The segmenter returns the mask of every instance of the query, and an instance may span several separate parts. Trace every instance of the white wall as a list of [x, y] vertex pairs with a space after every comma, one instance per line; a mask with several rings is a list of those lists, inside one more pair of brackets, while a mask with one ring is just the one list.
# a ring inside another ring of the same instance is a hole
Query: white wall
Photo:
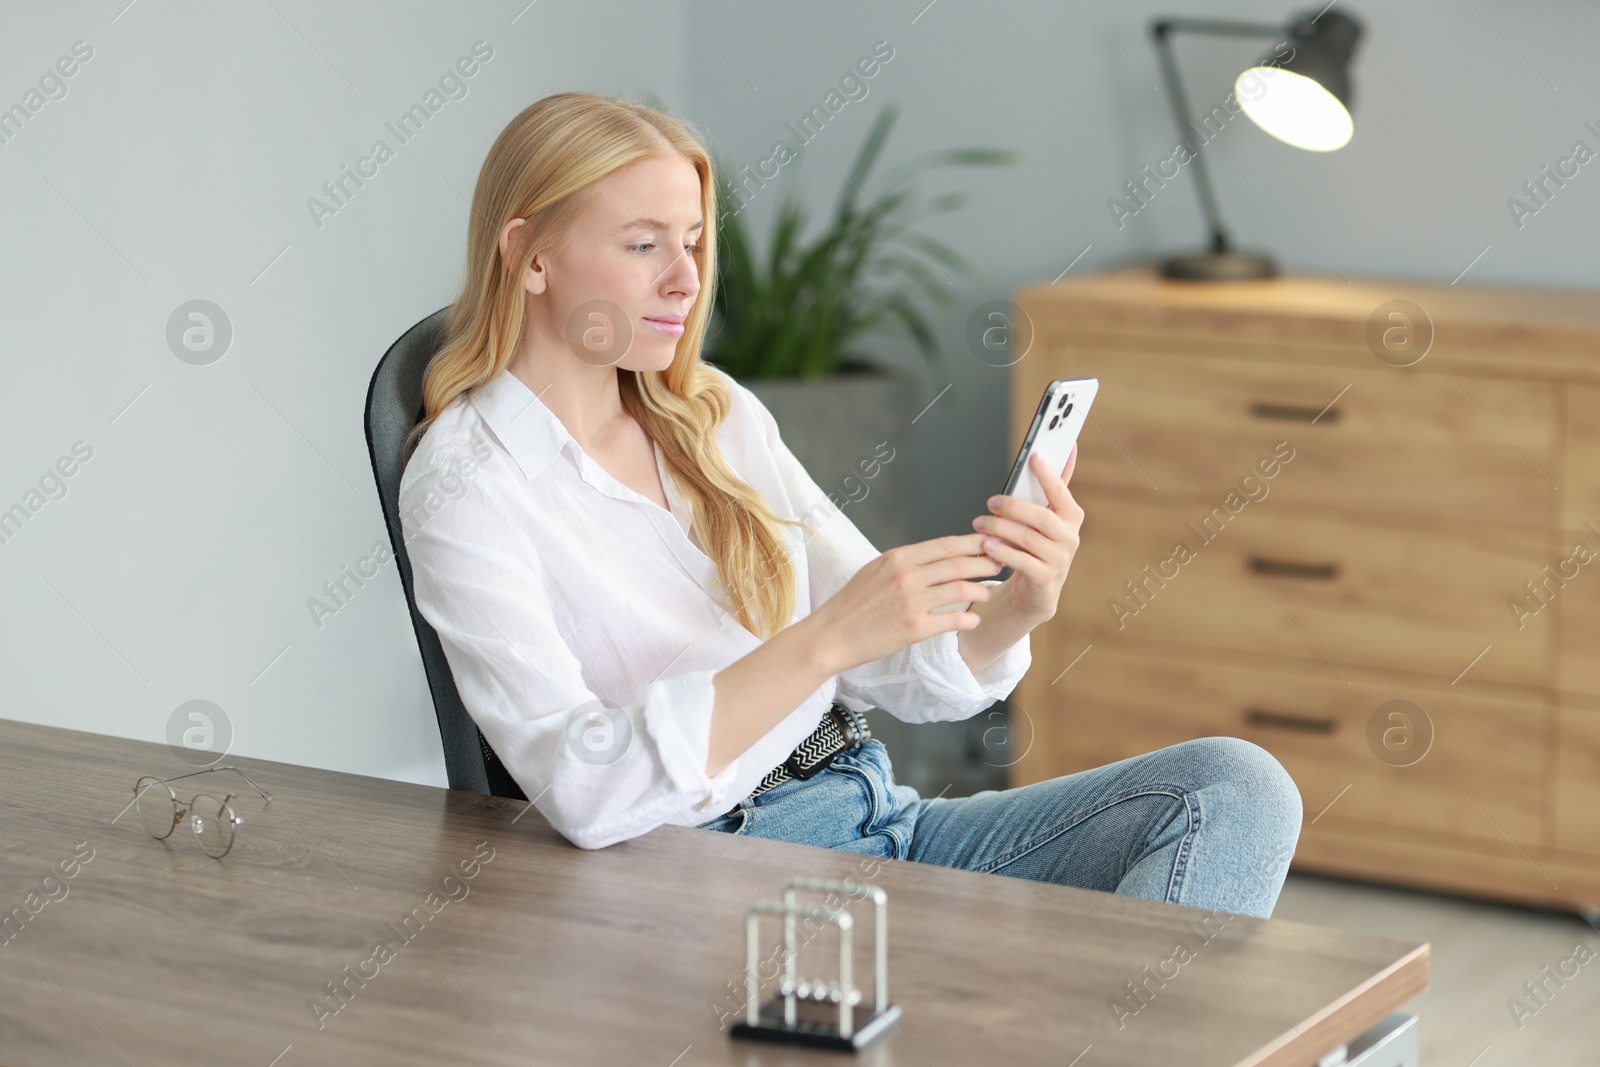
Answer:
[[[1105, 202], [1175, 140], [1145, 27], [1152, 12], [1276, 19], [1292, 9], [1268, 3], [933, 3], [754, 5], [723, 0], [455, 5], [100, 3], [58, 10], [6, 0], [0, 37], [0, 107], [18, 101], [80, 39], [94, 54], [0, 151], [0, 375], [0, 510], [26, 500], [46, 470], [82, 440], [94, 453], [0, 550], [0, 716], [159, 741], [180, 704], [204, 698], [224, 709], [240, 754], [442, 784], [437, 731], [393, 566], [318, 628], [305, 602], [385, 537], [360, 429], [365, 388], [378, 355], [411, 323], [451, 299], [462, 267], [466, 200], [489, 142], [525, 103], [565, 88], [659, 98], [709, 132], [722, 159], [753, 163], [879, 39], [896, 54], [781, 177], [801, 176], [822, 214], [880, 103], [893, 97], [905, 107], [884, 162], [944, 146], [997, 145], [1022, 151], [1020, 167], [939, 177], [926, 190], [967, 189], [968, 207], [926, 228], [966, 254], [984, 275], [938, 317], [955, 385], [907, 436], [920, 464], [925, 535], [965, 529], [1007, 464], [1006, 375], [967, 353], [963, 325], [975, 305], [1059, 273], [1088, 246], [1075, 272], [1199, 243], [1203, 233], [1190, 175], [1181, 175], [1121, 230]], [[1600, 72], [1592, 60], [1600, 9], [1576, 0], [1427, 2], [1347, 5], [1368, 24], [1355, 66], [1357, 137], [1344, 151], [1323, 156], [1287, 148], [1240, 119], [1209, 147], [1223, 213], [1242, 245], [1272, 250], [1288, 270], [1451, 280], [1488, 246], [1462, 283], [1600, 286], [1600, 163], [1588, 166], [1519, 231], [1505, 201], [1581, 138], [1600, 151]], [[305, 202], [376, 139], [480, 39], [494, 56], [337, 214], [316, 225]], [[221, 306], [235, 334], [224, 357], [203, 367], [176, 358], [165, 337], [172, 312], [196, 298]], [[1219, 102], [1257, 42], [1181, 39], [1180, 56], [1194, 101]], [[748, 218], [761, 231], [782, 186], [753, 200]], [[885, 341], [884, 358], [915, 363], [904, 342]]]
[[[175, 708], [199, 698], [224, 710], [241, 754], [444, 784], [437, 727], [393, 564], [318, 628], [306, 601], [386, 538], [362, 433], [363, 400], [376, 359], [407, 326], [452, 299], [463, 266], [467, 202], [489, 142], [518, 110], [545, 94], [576, 87], [633, 96], [652, 89], [672, 106], [681, 95], [687, 26], [669, 5], [536, 3], [513, 22], [523, 4], [406, 5], [275, 0], [273, 4], [142, 3], [5, 5], [0, 43], [0, 102], [17, 100], [80, 39], [94, 54], [0, 151], [0, 319], [5, 325], [0, 370], [0, 509], [23, 500], [47, 468], [82, 439], [94, 454], [0, 551], [4, 636], [0, 643], [0, 716], [162, 741]], [[306, 201], [381, 138], [400, 145], [384, 125], [417, 101], [479, 40], [493, 55], [337, 214], [315, 224]], [[165, 339], [169, 315], [194, 298], [218, 304], [233, 326], [233, 343], [221, 360], [200, 367], [178, 360]]]
[[[730, 159], [753, 162], [769, 155], [785, 121], [806, 111], [875, 40], [890, 41], [896, 54], [780, 179], [798, 172], [818, 209], [828, 208], [878, 108], [891, 97], [903, 105], [884, 162], [939, 148], [982, 145], [1015, 148], [1025, 157], [1017, 168], [958, 171], [923, 183], [928, 193], [966, 190], [968, 206], [925, 227], [958, 249], [983, 273], [981, 283], [953, 285], [957, 304], [939, 317], [956, 384], [907, 435], [920, 464], [921, 536], [967, 531], [988, 495], [1001, 489], [1014, 449], [1007, 424], [1007, 372], [973, 358], [963, 336], [967, 318], [982, 301], [1010, 296], [1020, 285], [1053, 279], [1087, 248], [1074, 273], [1173, 251], [1199, 249], [1206, 235], [1189, 167], [1120, 230], [1107, 204], [1144, 166], [1170, 154], [1177, 137], [1147, 25], [1158, 14], [1284, 23], [1291, 12], [1320, 9], [1326, 0], [1297, 5], [1266, 0], [1018, 0], [989, 4], [918, 0], [864, 6], [835, 0], [808, 5], [804, 17], [749, 19], [735, 0], [704, 0], [694, 8], [724, 57], [698, 35], [690, 36], [690, 99]], [[1222, 214], [1240, 247], [1271, 251], [1286, 271], [1451, 281], [1483, 253], [1460, 283], [1600, 288], [1600, 158], [1590, 164], [1519, 230], [1505, 202], [1582, 139], [1600, 153], [1600, 137], [1583, 129], [1587, 120], [1600, 130], [1600, 6], [1580, 0], [1405, 0], [1337, 3], [1366, 25], [1353, 68], [1356, 136], [1337, 153], [1309, 153], [1276, 141], [1240, 115], [1206, 149]], [[1270, 40], [1179, 35], [1175, 48], [1191, 101], [1197, 111], [1221, 104], [1242, 66], [1272, 49]], [[752, 224], [765, 231], [778, 190], [751, 202]], [[912, 367], [921, 360], [908, 343], [885, 343], [884, 353]], [[928, 377], [927, 401], [948, 382]]]

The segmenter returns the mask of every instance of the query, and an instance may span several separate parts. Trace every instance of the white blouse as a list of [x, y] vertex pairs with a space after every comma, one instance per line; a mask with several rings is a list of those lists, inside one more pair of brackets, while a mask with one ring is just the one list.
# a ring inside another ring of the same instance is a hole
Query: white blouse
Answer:
[[[700, 825], [737, 804], [816, 727], [834, 699], [859, 711], [875, 706], [908, 723], [965, 719], [1009, 694], [1032, 662], [1027, 634], [976, 677], [960, 655], [954, 629], [833, 677], [716, 776], [706, 775], [714, 674], [762, 644], [727, 610], [714, 565], [690, 537], [690, 510], [656, 447], [656, 461], [671, 511], [619, 482], [583, 451], [552, 411], [508, 369], [447, 407], [425, 434], [402, 474], [400, 507], [419, 613], [437, 630], [462, 702], [515, 781], [557, 831], [580, 848], [601, 848], [667, 824]], [[761, 493], [777, 514], [817, 526], [832, 545], [798, 527], [779, 527], [797, 571], [796, 620], [833, 595], [879, 552], [814, 481], [782, 441], [775, 420], [757, 396], [721, 369], [706, 363], [730, 384], [732, 408], [717, 432], [721, 451], [737, 474]]]

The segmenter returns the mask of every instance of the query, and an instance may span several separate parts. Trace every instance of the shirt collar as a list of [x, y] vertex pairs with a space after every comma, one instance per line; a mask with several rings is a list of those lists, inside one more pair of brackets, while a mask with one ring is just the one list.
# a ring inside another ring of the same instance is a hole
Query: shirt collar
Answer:
[[499, 439], [527, 479], [533, 479], [556, 457], [567, 442], [575, 442], [564, 425], [528, 386], [506, 368], [469, 394], [469, 400], [479, 415]]

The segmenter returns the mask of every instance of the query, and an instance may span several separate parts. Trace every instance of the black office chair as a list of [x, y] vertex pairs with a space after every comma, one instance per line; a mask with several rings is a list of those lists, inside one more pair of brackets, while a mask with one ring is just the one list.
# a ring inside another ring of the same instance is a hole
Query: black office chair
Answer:
[[527, 796], [505, 769], [462, 704], [437, 633], [417, 610], [413, 589], [413, 573], [406, 549], [398, 505], [399, 487], [404, 468], [403, 446], [406, 437], [422, 416], [422, 380], [427, 365], [443, 343], [450, 308], [446, 307], [425, 317], [407, 331], [385, 352], [372, 377], [365, 405], [365, 432], [381, 505], [438, 719], [450, 789], [525, 800]]

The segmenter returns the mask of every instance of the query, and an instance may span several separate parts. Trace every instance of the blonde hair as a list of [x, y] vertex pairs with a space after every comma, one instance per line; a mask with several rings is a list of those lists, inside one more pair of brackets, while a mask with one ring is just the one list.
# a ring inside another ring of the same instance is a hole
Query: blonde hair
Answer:
[[[423, 417], [407, 438], [407, 454], [445, 407], [503, 371], [519, 347], [526, 309], [522, 280], [534, 256], [560, 246], [587, 203], [582, 193], [597, 180], [638, 159], [677, 154], [687, 159], [699, 173], [704, 221], [699, 294], [689, 312], [671, 364], [663, 371], [617, 370], [622, 404], [659, 446], [666, 466], [691, 508], [692, 527], [714, 561], [732, 615], [763, 640], [788, 625], [796, 606], [796, 574], [777, 524], [814, 527], [775, 515], [760, 493], [737, 476], [717, 447], [715, 432], [730, 410], [732, 397], [726, 381], [699, 359], [716, 278], [717, 190], [709, 153], [677, 118], [632, 101], [571, 91], [545, 97], [521, 111], [496, 138], [482, 166], [471, 203], [465, 280], [450, 312], [445, 342], [427, 366], [423, 382]], [[498, 236], [513, 218], [526, 219], [509, 258], [502, 255]]]

